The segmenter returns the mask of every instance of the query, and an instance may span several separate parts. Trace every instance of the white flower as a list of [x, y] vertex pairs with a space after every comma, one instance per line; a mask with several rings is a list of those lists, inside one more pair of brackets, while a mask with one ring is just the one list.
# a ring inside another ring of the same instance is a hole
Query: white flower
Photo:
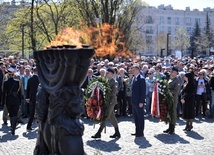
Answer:
[[164, 88], [166, 88], [165, 84], [163, 87]]

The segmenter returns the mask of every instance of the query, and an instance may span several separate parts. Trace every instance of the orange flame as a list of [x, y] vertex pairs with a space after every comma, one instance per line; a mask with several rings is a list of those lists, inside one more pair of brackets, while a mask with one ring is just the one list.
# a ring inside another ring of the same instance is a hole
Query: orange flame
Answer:
[[129, 52], [125, 46], [124, 37], [120, 32], [118, 29], [111, 25], [104, 23], [106, 24], [99, 24], [95, 27], [89, 28], [85, 26], [83, 26], [81, 30], [77, 30], [73, 28], [68, 27], [60, 31], [58, 35], [56, 37], [54, 41], [51, 41], [47, 47], [53, 46], [66, 45], [75, 45], [80, 48], [82, 44], [88, 44], [92, 46], [96, 49], [95, 52], [95, 56], [99, 57], [103, 57], [108, 56], [111, 58], [118, 56], [124, 56], [122, 57], [128, 56], [132, 56], [131, 52]]
[[118, 29], [113, 26], [106, 23], [104, 23], [96, 28], [92, 31], [92, 35], [94, 39], [92, 41], [93, 45], [96, 49], [96, 56], [101, 57], [108, 56], [112, 58], [112, 57], [119, 56], [125, 56], [130, 55], [130, 52], [126, 49], [125, 44], [123, 41], [123, 36], [119, 31]]
[[82, 44], [90, 44], [90, 39], [86, 33], [83, 33], [83, 31], [72, 29], [74, 28], [68, 27], [60, 31], [58, 35], [56, 36], [54, 41], [51, 41], [47, 47], [53, 46], [66, 45], [76, 45], [77, 47], [81, 47]]

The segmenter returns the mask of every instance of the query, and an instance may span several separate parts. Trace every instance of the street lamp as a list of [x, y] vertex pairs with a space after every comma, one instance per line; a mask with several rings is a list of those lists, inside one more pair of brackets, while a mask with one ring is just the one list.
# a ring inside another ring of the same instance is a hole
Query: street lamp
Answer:
[[163, 52], [165, 49], [166, 48], [162, 48], [161, 51], [161, 57], [163, 57]]
[[170, 53], [169, 52], [169, 39], [170, 33], [168, 31], [167, 36], [167, 55], [168, 57]]
[[24, 58], [24, 30], [25, 24], [21, 24], [22, 38], [22, 58]]

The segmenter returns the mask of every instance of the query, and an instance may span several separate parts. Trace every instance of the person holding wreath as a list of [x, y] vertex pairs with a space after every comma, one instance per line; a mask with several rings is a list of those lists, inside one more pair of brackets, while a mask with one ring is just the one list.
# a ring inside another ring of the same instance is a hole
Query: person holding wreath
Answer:
[[190, 130], [194, 127], [192, 125], [194, 117], [195, 117], [194, 110], [194, 103], [195, 91], [196, 87], [194, 82], [194, 78], [192, 73], [188, 72], [189, 73], [186, 73], [184, 78], [186, 82], [184, 83], [184, 87], [181, 92], [181, 102], [183, 106], [182, 111], [182, 116], [186, 121], [186, 126], [184, 130], [185, 131], [192, 131]]
[[115, 71], [113, 69], [109, 68], [108, 70], [107, 68], [107, 73], [106, 75], [108, 79], [110, 88], [111, 88], [111, 91], [109, 97], [110, 101], [106, 104], [109, 104], [108, 110], [108, 114], [107, 118], [102, 121], [100, 125], [100, 128], [99, 128], [97, 133], [90, 138], [101, 138], [101, 133], [105, 127], [107, 123], [107, 122], [109, 119], [112, 125], [113, 125], [115, 129], [115, 133], [109, 137], [112, 138], [119, 138], [121, 137], [118, 126], [118, 123], [115, 116], [114, 109], [114, 108], [117, 103], [117, 99], [116, 95], [117, 91], [117, 83], [114, 79], [114, 75]]
[[172, 113], [170, 114], [170, 118], [171, 118], [169, 122], [169, 128], [163, 131], [164, 133], [173, 134], [175, 130], [175, 127], [177, 119], [177, 106], [179, 90], [180, 85], [179, 81], [177, 77], [178, 73], [178, 68], [176, 67], [172, 67], [170, 74], [170, 78], [168, 82], [169, 86], [169, 89], [174, 97], [174, 98], [173, 102], [171, 106], [172, 106]]

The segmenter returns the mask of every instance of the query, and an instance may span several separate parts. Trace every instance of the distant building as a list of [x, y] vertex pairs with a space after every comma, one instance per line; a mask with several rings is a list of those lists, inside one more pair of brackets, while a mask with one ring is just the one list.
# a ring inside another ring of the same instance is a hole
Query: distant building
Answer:
[[[209, 8], [205, 8], [202, 12], [197, 9], [190, 10], [190, 7], [186, 7], [186, 9], [184, 10], [174, 10], [172, 6], [171, 5], [167, 6], [161, 5], [157, 8], [150, 6], [148, 7], [142, 6], [142, 12], [138, 15], [141, 16], [143, 15], [142, 21], [137, 24], [142, 25], [143, 25], [142, 36], [144, 36], [144, 34], [147, 41], [145, 42], [150, 44], [151, 45], [147, 45], [142, 49], [138, 49], [145, 55], [157, 55], [158, 53], [161, 49], [157, 49], [156, 46], [156, 42], [157, 38], [161, 35], [165, 35], [165, 41], [167, 37], [167, 33], [169, 33], [170, 39], [172, 42], [175, 38], [176, 29], [179, 28], [186, 28], [188, 34], [191, 35], [194, 30], [195, 24], [197, 20], [201, 29], [205, 27], [206, 17], [207, 12], [209, 13], [209, 17], [211, 22], [211, 27], [214, 27], [214, 9]], [[165, 42], [165, 47], [161, 47], [165, 49], [164, 53], [165, 51], [166, 53], [166, 44]], [[170, 50], [173, 50], [173, 47], [170, 47]]]

